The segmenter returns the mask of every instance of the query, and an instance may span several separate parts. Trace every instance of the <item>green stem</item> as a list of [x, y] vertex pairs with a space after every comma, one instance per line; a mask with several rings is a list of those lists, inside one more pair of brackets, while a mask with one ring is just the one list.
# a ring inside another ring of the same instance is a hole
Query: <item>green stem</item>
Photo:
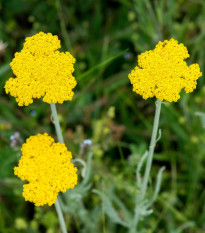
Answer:
[[154, 119], [154, 123], [152, 133], [151, 140], [149, 148], [148, 157], [147, 159], [145, 173], [142, 185], [142, 189], [141, 187], [138, 203], [138, 204], [135, 210], [134, 222], [134, 226], [132, 230], [131, 228], [131, 232], [135, 232], [135, 231], [137, 228], [139, 220], [141, 209], [140, 211], [140, 206], [141, 204], [144, 200], [147, 189], [149, 177], [151, 169], [153, 158], [154, 151], [156, 143], [158, 129], [160, 116], [161, 108], [161, 103], [163, 103], [159, 100], [157, 100], [156, 103], [156, 109]]
[[55, 205], [56, 210], [60, 224], [62, 232], [63, 233], [67, 233], [67, 231], [64, 218], [62, 212], [58, 198], [57, 199]]
[[[51, 109], [53, 121], [57, 135], [58, 140], [60, 143], [64, 143], [64, 142], [61, 130], [60, 125], [58, 118], [56, 107], [57, 106], [53, 103], [49, 104], [51, 105]], [[55, 205], [56, 210], [60, 224], [61, 229], [62, 233], [67, 233], [67, 231], [64, 218], [62, 212], [59, 201], [57, 198]]]
[[159, 121], [161, 109], [161, 103], [163, 103], [159, 100], [157, 100], [156, 103], [156, 109], [154, 119], [154, 123], [152, 133], [151, 141], [150, 143], [148, 156], [146, 166], [145, 174], [142, 185], [141, 195], [141, 199], [144, 199], [146, 193], [149, 177], [152, 164], [154, 151], [156, 143], [156, 139], [158, 130]]
[[51, 105], [52, 116], [53, 120], [53, 124], [54, 124], [57, 135], [58, 140], [60, 143], [64, 143], [64, 141], [61, 130], [60, 125], [58, 118], [56, 107], [57, 106], [53, 103], [49, 104]]

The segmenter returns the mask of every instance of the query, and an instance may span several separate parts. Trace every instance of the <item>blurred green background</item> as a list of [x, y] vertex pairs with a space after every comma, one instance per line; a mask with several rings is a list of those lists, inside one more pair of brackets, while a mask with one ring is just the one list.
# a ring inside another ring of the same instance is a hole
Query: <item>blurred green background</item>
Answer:
[[[0, 0], [0, 7], [0, 129], [0, 233], [26, 232], [37, 233], [42, 232], [51, 233], [60, 232], [58, 221], [54, 207], [36, 207], [31, 203], [25, 202], [22, 196], [22, 183], [13, 173], [13, 168], [19, 161], [21, 144], [31, 135], [47, 132], [56, 138], [50, 115], [50, 106], [40, 100], [27, 107], [19, 107], [13, 97], [5, 94], [4, 87], [6, 80], [13, 75], [9, 65], [16, 52], [21, 50], [25, 38], [41, 31], [48, 32], [60, 36], [63, 51], [70, 51], [77, 61], [74, 74], [78, 83], [73, 101], [57, 106], [60, 120], [66, 144], [74, 157], [83, 159], [87, 165], [85, 170], [82, 165], [76, 162], [79, 172], [79, 186], [60, 197], [69, 233], [94, 233], [98, 232], [109, 233], [127, 233], [129, 228], [129, 222], [133, 215], [135, 199], [138, 193], [135, 171], [139, 161], [149, 144], [155, 107], [155, 99], [144, 100], [133, 91], [127, 75], [137, 64], [137, 55], [154, 47], [159, 40], [174, 38], [186, 45], [191, 56], [187, 63], [198, 63], [204, 75], [205, 43], [205, 0], [199, 0], [104, 0], [77, 0], [73, 1], [59, 0]], [[160, 124], [162, 136], [157, 144], [153, 167], [151, 172], [150, 197], [153, 192], [157, 172], [162, 165], [167, 166], [163, 176], [161, 191], [153, 207], [154, 212], [140, 223], [140, 232], [153, 233], [177, 233], [181, 232], [196, 233], [205, 233], [205, 94], [204, 77], [198, 80], [197, 90], [190, 94], [181, 93], [181, 99], [176, 103], [163, 103]], [[84, 148], [84, 139], [92, 139], [92, 157]]]

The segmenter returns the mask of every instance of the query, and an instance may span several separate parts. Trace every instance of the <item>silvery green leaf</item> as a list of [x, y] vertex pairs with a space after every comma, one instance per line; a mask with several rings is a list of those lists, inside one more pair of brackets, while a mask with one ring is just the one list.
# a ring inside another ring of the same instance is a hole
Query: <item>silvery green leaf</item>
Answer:
[[111, 202], [109, 198], [100, 191], [95, 189], [93, 189], [93, 192], [97, 194], [102, 200], [103, 205], [104, 209], [104, 210], [109, 217], [112, 222], [116, 223], [128, 228], [129, 226], [129, 224], [122, 220], [119, 216], [117, 212], [114, 208], [112, 203]]

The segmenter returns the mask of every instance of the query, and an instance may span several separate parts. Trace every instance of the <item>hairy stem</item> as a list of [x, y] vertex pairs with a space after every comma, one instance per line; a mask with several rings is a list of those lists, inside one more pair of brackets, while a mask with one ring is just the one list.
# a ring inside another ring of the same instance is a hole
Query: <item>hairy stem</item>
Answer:
[[156, 102], [156, 109], [154, 119], [154, 123], [153, 127], [151, 140], [149, 148], [148, 156], [146, 166], [145, 174], [142, 185], [141, 195], [140, 195], [143, 200], [144, 198], [146, 193], [149, 177], [152, 164], [154, 151], [156, 143], [157, 134], [158, 130], [159, 121], [161, 109], [161, 102], [162, 101], [158, 100]]
[[139, 220], [141, 209], [140, 211], [140, 206], [144, 200], [146, 194], [148, 183], [150, 173], [152, 164], [154, 151], [156, 143], [160, 116], [161, 108], [161, 103], [163, 103], [159, 100], [157, 100], [156, 103], [156, 109], [154, 118], [154, 122], [153, 127], [151, 139], [146, 165], [144, 178], [142, 184], [142, 188], [141, 188], [139, 197], [138, 201], [138, 205], [136, 206], [134, 220], [134, 226], [131, 232], [134, 230], [134, 233], [137, 229], [137, 228]]
[[62, 233], [67, 233], [67, 231], [64, 218], [62, 212], [59, 201], [57, 198], [55, 205], [56, 210], [60, 224], [61, 229]]
[[[61, 130], [60, 125], [57, 114], [56, 105], [53, 103], [49, 104], [51, 105], [51, 109], [53, 121], [57, 135], [58, 140], [60, 143], [64, 143], [64, 142]], [[67, 233], [67, 231], [64, 218], [62, 212], [59, 201], [57, 198], [55, 205], [56, 210], [60, 224], [61, 229], [62, 233]]]
[[51, 109], [53, 121], [53, 123], [55, 127], [56, 132], [58, 140], [60, 143], [64, 143], [64, 141], [61, 130], [60, 125], [58, 118], [56, 107], [57, 106], [53, 103], [49, 104], [51, 105]]

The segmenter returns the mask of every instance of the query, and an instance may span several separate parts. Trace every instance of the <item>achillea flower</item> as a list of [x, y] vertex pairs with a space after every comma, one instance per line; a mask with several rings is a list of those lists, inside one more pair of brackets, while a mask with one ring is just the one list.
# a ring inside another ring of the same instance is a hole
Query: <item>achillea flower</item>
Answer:
[[55, 143], [53, 138], [49, 136], [46, 132], [45, 134], [39, 134], [35, 136], [32, 136], [26, 140], [21, 149], [22, 155], [18, 166], [14, 168], [14, 174], [18, 176], [22, 180], [26, 180], [30, 183], [23, 185], [23, 195], [26, 201], [33, 202], [37, 206], [41, 206], [46, 204], [51, 205], [55, 203], [59, 192], [64, 192], [68, 189], [74, 188], [77, 183], [77, 169], [71, 162], [72, 154], [67, 149], [64, 143]]
[[75, 60], [72, 55], [68, 52], [60, 52], [57, 50], [61, 47], [60, 42], [57, 36], [54, 36], [50, 33], [46, 34], [46, 33], [41, 32], [31, 37], [27, 37], [22, 50], [19, 52], [15, 53], [15, 57], [10, 64], [14, 74], [16, 75], [16, 78], [11, 78], [6, 82], [5, 89], [7, 94], [9, 93], [16, 98], [19, 106], [28, 105], [32, 103], [34, 98], [39, 98], [43, 97], [43, 101], [49, 103], [62, 103], [67, 100], [72, 100], [74, 94], [72, 90], [77, 84], [75, 78], [71, 75], [74, 71], [74, 66]]
[[198, 64], [193, 64], [188, 66], [184, 60], [189, 57], [187, 49], [183, 44], [178, 44], [178, 41], [172, 39], [161, 42], [161, 41], [157, 44], [154, 50], [147, 51], [143, 53], [138, 56], [138, 62], [139, 68], [137, 65], [131, 72], [128, 77], [133, 85], [133, 91], [141, 95], [145, 99], [150, 98], [156, 96], [160, 100], [166, 100], [170, 102], [174, 101], [176, 102], [180, 97], [179, 92], [184, 88], [187, 93], [192, 92], [196, 87], [197, 82], [196, 81], [202, 74]]

